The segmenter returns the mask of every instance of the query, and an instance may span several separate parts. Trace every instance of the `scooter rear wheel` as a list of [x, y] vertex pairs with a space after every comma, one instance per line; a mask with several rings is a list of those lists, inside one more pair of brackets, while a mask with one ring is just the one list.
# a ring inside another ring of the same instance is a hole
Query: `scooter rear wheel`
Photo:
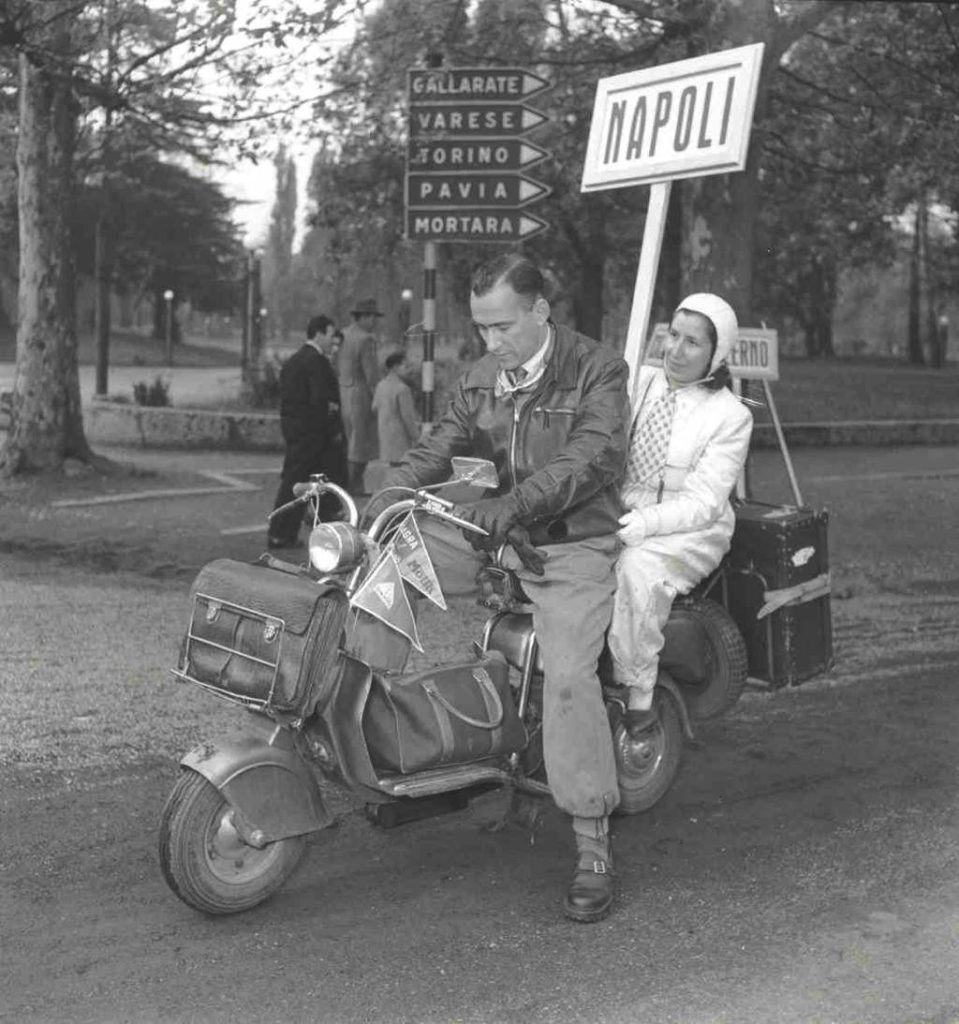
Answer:
[[654, 706], [658, 713], [658, 722], [634, 739], [620, 722], [612, 733], [619, 786], [620, 802], [614, 813], [618, 815], [630, 815], [649, 810], [666, 794], [675, 779], [680, 767], [683, 742], [683, 730], [679, 712], [672, 698], [657, 691]]
[[245, 911], [259, 904], [277, 891], [298, 865], [306, 846], [305, 836], [296, 836], [269, 843], [261, 849], [245, 843], [233, 825], [233, 810], [218, 789], [202, 776], [192, 771], [185, 771], [172, 790], [162, 813], [159, 840], [159, 860], [165, 880], [176, 895], [194, 909], [212, 915], [225, 915]]
[[746, 684], [748, 673], [748, 655], [745, 641], [736, 623], [723, 606], [708, 598], [689, 598], [674, 606], [673, 615], [691, 617], [702, 629], [707, 642], [707, 654], [704, 677], [697, 681], [681, 680], [681, 687], [689, 715], [695, 722], [720, 716], [732, 708], [740, 699]]

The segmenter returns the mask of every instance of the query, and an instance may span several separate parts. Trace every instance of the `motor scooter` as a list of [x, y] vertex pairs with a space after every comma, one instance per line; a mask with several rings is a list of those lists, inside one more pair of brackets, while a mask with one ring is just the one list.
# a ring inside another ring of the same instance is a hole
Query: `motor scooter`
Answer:
[[[498, 786], [545, 799], [549, 794], [541, 747], [543, 667], [531, 615], [517, 580], [497, 563], [486, 578], [483, 601], [494, 611], [463, 662], [421, 673], [377, 666], [351, 632], [364, 594], [397, 595], [375, 575], [397, 565], [395, 543], [403, 525], [431, 518], [468, 530], [477, 530], [440, 491], [451, 485], [496, 486], [495, 468], [484, 460], [456, 459], [449, 483], [403, 492], [361, 530], [357, 505], [346, 491], [319, 475], [296, 487], [297, 500], [313, 507], [308, 566], [298, 566], [264, 555], [258, 565], [218, 560], [203, 568], [194, 585], [191, 618], [174, 675], [249, 711], [241, 731], [202, 742], [181, 759], [182, 772], [163, 808], [159, 833], [159, 858], [164, 878], [175, 894], [194, 909], [214, 916], [240, 912], [256, 906], [278, 890], [298, 865], [310, 834], [335, 824], [323, 794], [331, 785], [345, 788], [366, 805], [370, 821], [383, 827], [463, 808], [476, 796]], [[634, 735], [623, 724], [627, 693], [610, 681], [601, 661], [603, 693], [612, 732], [620, 791], [619, 815], [649, 810], [666, 794], [679, 772], [684, 736], [692, 737], [692, 719], [718, 714], [734, 702], [747, 677], [745, 647], [732, 619], [704, 593], [722, 582], [717, 576], [693, 596], [678, 600], [666, 629], [651, 725]], [[319, 501], [333, 494], [343, 507], [340, 521], [319, 522]], [[403, 721], [399, 699], [419, 701], [416, 721]]]

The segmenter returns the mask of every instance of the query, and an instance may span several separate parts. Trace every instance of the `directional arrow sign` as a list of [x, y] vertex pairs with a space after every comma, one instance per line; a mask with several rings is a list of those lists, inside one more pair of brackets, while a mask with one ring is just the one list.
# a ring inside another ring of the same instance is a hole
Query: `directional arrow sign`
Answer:
[[452, 209], [477, 206], [522, 207], [549, 194], [551, 190], [541, 183], [522, 175], [510, 174], [419, 174], [410, 173], [407, 177], [407, 204], [409, 209], [437, 208]]
[[408, 153], [408, 163], [410, 171], [517, 171], [537, 163], [551, 154], [546, 150], [520, 139], [485, 139], [465, 140], [411, 141]]
[[552, 84], [547, 80], [520, 68], [461, 67], [453, 69], [410, 69], [408, 73], [409, 97], [411, 105], [421, 102], [469, 102], [497, 100], [520, 101], [547, 89]]
[[433, 104], [411, 105], [410, 116], [410, 138], [420, 138], [434, 136], [480, 137], [485, 136], [518, 136], [547, 121], [547, 117], [540, 112], [517, 103], [448, 104]]
[[407, 238], [414, 240], [488, 242], [510, 242], [529, 237], [547, 228], [547, 223], [518, 209], [491, 209], [476, 208], [451, 211], [407, 211]]

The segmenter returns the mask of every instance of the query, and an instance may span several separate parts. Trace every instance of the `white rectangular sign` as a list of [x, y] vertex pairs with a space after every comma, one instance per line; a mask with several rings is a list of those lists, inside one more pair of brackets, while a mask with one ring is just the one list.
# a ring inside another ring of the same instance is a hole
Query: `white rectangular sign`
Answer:
[[581, 188], [582, 192], [743, 170], [745, 163], [764, 45], [759, 43], [686, 60], [600, 79], [597, 86]]
[[[778, 351], [778, 332], [772, 329], [740, 327], [737, 340], [731, 349], [726, 361], [733, 378], [774, 381], [779, 379]], [[667, 323], [658, 323], [653, 328], [646, 351], [645, 363], [660, 365], [663, 357], [663, 348], [669, 327]]]

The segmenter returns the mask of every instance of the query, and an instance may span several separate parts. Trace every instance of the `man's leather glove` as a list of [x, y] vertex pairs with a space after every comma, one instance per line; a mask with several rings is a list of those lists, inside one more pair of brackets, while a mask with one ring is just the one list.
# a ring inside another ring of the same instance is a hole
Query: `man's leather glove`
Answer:
[[532, 545], [528, 530], [523, 526], [518, 524], [508, 529], [505, 540], [514, 550], [525, 568], [535, 575], [540, 576], [544, 574], [546, 555]]
[[464, 535], [475, 550], [496, 550], [506, 542], [509, 530], [517, 524], [518, 518], [515, 499], [512, 495], [487, 498], [459, 507], [464, 518], [486, 531], [486, 536], [467, 530], [463, 530]]

